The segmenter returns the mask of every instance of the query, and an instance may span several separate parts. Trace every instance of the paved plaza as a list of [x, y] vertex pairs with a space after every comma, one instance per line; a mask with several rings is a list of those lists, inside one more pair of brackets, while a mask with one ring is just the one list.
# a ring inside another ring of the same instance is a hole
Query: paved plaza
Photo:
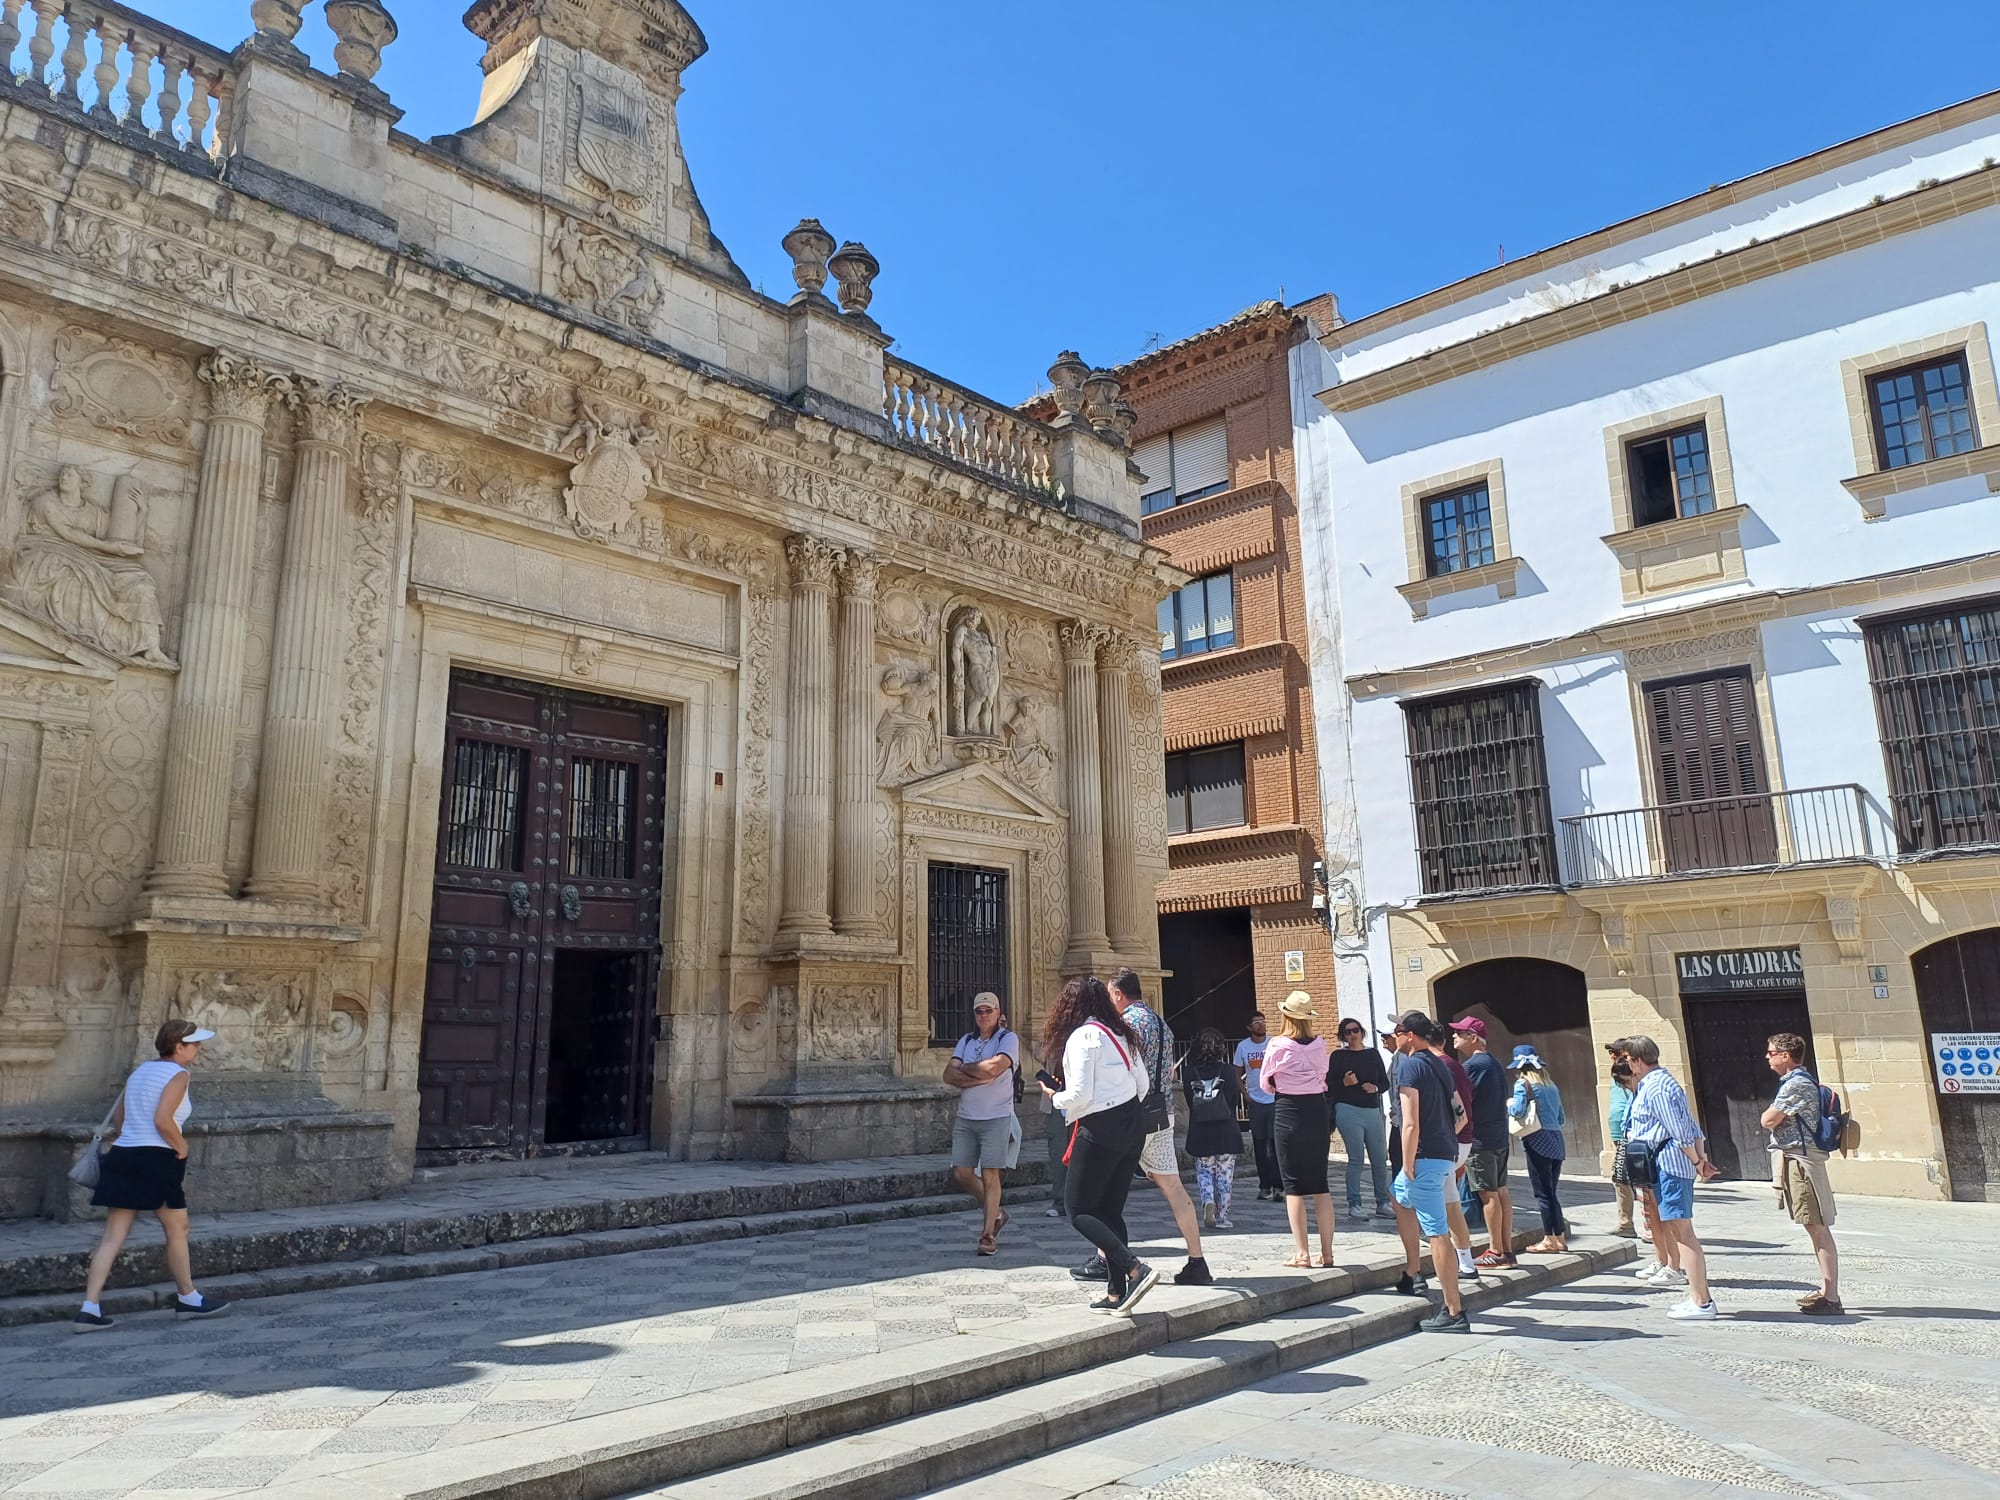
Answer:
[[[1803, 1319], [1789, 1305], [1813, 1276], [1804, 1238], [1770, 1210], [1767, 1189], [1740, 1185], [1701, 1190], [1696, 1222], [1707, 1230], [1720, 1321], [1676, 1325], [1664, 1315], [1678, 1295], [1639, 1290], [1627, 1268], [1535, 1294], [1478, 1318], [1473, 1338], [1409, 1337], [1302, 1370], [940, 1492], [939, 1499], [1088, 1500], [1425, 1500], [1449, 1495], [1574, 1500], [1590, 1497], [1754, 1495], [1915, 1496], [1944, 1500], [2000, 1495], [2000, 1287], [1991, 1276], [2000, 1206], [1846, 1200], [1839, 1218], [1845, 1318]], [[1605, 1223], [1601, 1206], [1580, 1216], [1587, 1225]]]

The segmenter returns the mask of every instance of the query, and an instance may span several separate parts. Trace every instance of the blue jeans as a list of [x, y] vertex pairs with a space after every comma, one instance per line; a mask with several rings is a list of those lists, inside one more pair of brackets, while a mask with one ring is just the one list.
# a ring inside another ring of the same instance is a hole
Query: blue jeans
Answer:
[[1374, 1204], [1377, 1209], [1386, 1209], [1392, 1206], [1390, 1175], [1386, 1158], [1386, 1122], [1382, 1109], [1339, 1103], [1335, 1109], [1335, 1124], [1346, 1153], [1345, 1183], [1349, 1213], [1357, 1215], [1361, 1212], [1361, 1190], [1364, 1148], [1372, 1181]]

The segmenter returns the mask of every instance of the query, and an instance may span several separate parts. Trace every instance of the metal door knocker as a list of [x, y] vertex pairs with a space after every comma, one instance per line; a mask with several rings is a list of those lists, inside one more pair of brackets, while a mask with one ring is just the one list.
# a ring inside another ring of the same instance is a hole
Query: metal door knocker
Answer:
[[573, 885], [566, 885], [561, 888], [560, 895], [561, 908], [564, 919], [572, 922], [578, 919], [582, 912], [582, 899], [577, 887]]

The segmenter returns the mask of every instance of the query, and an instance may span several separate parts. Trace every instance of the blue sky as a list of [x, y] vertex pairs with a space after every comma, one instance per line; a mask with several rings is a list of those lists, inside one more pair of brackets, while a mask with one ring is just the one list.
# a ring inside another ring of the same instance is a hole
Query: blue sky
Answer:
[[[2000, 4], [1961, 0], [1911, 7], [1843, 0], [1682, 0], [1681, 4], [1492, 0], [1367, 5], [1338, 0], [943, 0], [921, 6], [877, 0], [686, 0], [712, 48], [688, 73], [680, 112], [690, 165], [717, 232], [752, 279], [780, 297], [793, 289], [779, 239], [803, 214], [868, 245], [884, 263], [873, 311], [907, 357], [1009, 402], [1031, 395], [1060, 347], [1109, 365], [1218, 321], [1262, 297], [1335, 291], [1350, 318], [1559, 240], [2000, 85]], [[477, 43], [461, 28], [462, 0], [386, 0], [403, 30], [379, 77], [419, 136], [469, 123], [478, 92]], [[137, 0], [141, 8], [225, 45], [248, 33], [248, 0]], [[332, 49], [315, 3], [301, 41], [325, 67]]]

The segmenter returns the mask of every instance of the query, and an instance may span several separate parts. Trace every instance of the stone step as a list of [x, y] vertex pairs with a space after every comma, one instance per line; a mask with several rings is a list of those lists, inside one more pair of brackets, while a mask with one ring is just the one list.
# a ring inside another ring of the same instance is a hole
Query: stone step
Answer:
[[[419, 1184], [393, 1198], [328, 1207], [196, 1217], [191, 1254], [197, 1281], [220, 1296], [250, 1297], [610, 1254], [722, 1239], [964, 1210], [968, 1201], [951, 1189], [948, 1168], [935, 1157], [798, 1165], [767, 1163], [687, 1163], [643, 1156], [608, 1159], [601, 1169], [566, 1168], [549, 1176]], [[73, 1315], [98, 1227], [40, 1221], [0, 1226], [0, 1326]], [[144, 1220], [117, 1261], [103, 1305], [112, 1314], [163, 1307], [172, 1295], [157, 1228]], [[1046, 1162], [1026, 1149], [1010, 1179], [1009, 1202], [1046, 1183]]]
[[[1055, 1444], [1040, 1417], [1014, 1408], [1042, 1399], [1026, 1393], [1071, 1378], [1064, 1401], [1095, 1400], [1113, 1371], [1147, 1371], [1135, 1387], [1156, 1392], [1130, 1408], [1130, 1418], [1155, 1414], [1170, 1391], [1176, 1404], [1215, 1393], [1219, 1370], [1239, 1368], [1246, 1381], [1272, 1373], [1284, 1348], [1287, 1361], [1325, 1358], [1348, 1334], [1322, 1331], [1310, 1320], [1255, 1333], [1256, 1324], [1324, 1308], [1341, 1329], [1364, 1327], [1349, 1299], [1384, 1294], [1402, 1270], [1399, 1251], [1324, 1271], [1272, 1271], [1236, 1286], [1158, 1288], [1136, 1317], [1107, 1317], [1077, 1305], [941, 1340], [395, 1459], [358, 1459], [355, 1466], [263, 1492], [274, 1500], [599, 1500], [684, 1483], [706, 1485], [690, 1494], [749, 1496], [737, 1477], [767, 1463], [805, 1465], [766, 1471], [777, 1495], [811, 1479], [814, 1464], [833, 1477], [818, 1493], [847, 1495], [842, 1465], [859, 1470], [924, 1447], [884, 1437], [891, 1447], [870, 1453], [868, 1445], [893, 1425], [951, 1410], [937, 1430], [987, 1426], [987, 1402], [1007, 1411], [1006, 1422], [1033, 1426], [1042, 1448], [997, 1448], [990, 1462], [1005, 1463]], [[1495, 1276], [1473, 1300], [1475, 1308], [1633, 1258], [1634, 1246], [1623, 1242]], [[1406, 1330], [1426, 1309], [1411, 1299], [1398, 1299], [1381, 1324], [1382, 1338]], [[894, 1493], [926, 1474], [927, 1457], [895, 1468]], [[1247, 1332], [1186, 1354], [1183, 1347], [1232, 1331]], [[1190, 1381], [1169, 1378], [1184, 1356]], [[814, 1445], [827, 1445], [811, 1460], [800, 1453]], [[1063, 1428], [1060, 1442], [1089, 1433]]]
[[[906, 1500], [1274, 1377], [1411, 1334], [1435, 1304], [1381, 1291], [1369, 1291], [1184, 1338], [1126, 1358], [988, 1395], [972, 1403], [930, 1411], [695, 1478], [628, 1492], [629, 1500]], [[1464, 1303], [1475, 1314], [1535, 1291], [1574, 1281], [1635, 1258], [1635, 1247], [1623, 1245], [1549, 1258], [1513, 1272], [1493, 1273]]]

